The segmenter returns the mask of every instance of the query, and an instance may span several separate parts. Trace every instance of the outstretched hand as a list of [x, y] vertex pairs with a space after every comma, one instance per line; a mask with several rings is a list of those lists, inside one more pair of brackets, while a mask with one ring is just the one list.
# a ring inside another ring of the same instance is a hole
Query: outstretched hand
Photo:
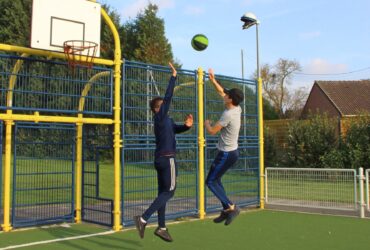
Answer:
[[211, 126], [211, 121], [210, 120], [206, 120], [205, 119], [204, 124], [206, 128], [210, 126]]
[[215, 80], [214, 70], [211, 68], [208, 70], [209, 78], [212, 82], [213, 81]]
[[193, 123], [193, 118], [192, 114], [188, 114], [186, 117], [184, 124], [188, 127], [192, 127]]
[[172, 71], [172, 76], [176, 77], [177, 76], [177, 72], [175, 68], [172, 64], [173, 63], [169, 62], [169, 65]]
[[214, 70], [211, 68], [210, 67], [208, 71], [209, 79], [215, 88], [219, 95], [223, 97], [225, 95], [224, 93], [224, 89], [223, 87], [215, 78]]

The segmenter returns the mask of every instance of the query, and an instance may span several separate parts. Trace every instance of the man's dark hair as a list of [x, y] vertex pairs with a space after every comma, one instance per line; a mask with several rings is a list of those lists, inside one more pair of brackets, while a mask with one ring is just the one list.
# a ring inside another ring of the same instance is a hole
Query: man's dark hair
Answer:
[[163, 98], [161, 97], [157, 97], [153, 98], [150, 102], [150, 108], [153, 113], [155, 113], [155, 108], [158, 107], [158, 103], [161, 101], [163, 101]]
[[232, 104], [236, 106], [240, 104], [244, 99], [244, 95], [242, 91], [241, 90], [236, 88], [228, 89], [224, 88], [224, 93], [228, 95], [232, 100]]

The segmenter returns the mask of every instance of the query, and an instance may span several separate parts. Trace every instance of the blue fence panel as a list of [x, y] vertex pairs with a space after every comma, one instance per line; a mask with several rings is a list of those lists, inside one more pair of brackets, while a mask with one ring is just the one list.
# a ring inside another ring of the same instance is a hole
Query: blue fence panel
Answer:
[[[69, 68], [67, 63], [54, 61], [42, 60], [38, 60], [33, 58], [4, 55], [0, 55], [0, 110], [4, 110], [9, 109], [21, 111], [34, 111], [89, 114], [112, 115], [112, 109], [113, 76], [111, 68], [95, 67], [89, 68], [82, 66], [77, 66], [73, 71]], [[79, 111], [79, 102], [82, 97], [84, 100], [83, 112]], [[12, 100], [8, 100], [7, 96], [12, 96]]]
[[[122, 157], [122, 179], [123, 183], [122, 198], [122, 220], [125, 225], [129, 225], [133, 223], [132, 219], [134, 215], [142, 214], [151, 203], [157, 195], [157, 176], [154, 166], [155, 137], [153, 130], [152, 113], [149, 107], [150, 100], [158, 96], [163, 97], [171, 74], [169, 67], [125, 61], [123, 68], [122, 127], [123, 142]], [[195, 71], [178, 70], [177, 81], [170, 110], [170, 115], [176, 123], [183, 124], [185, 116], [190, 113], [194, 115], [194, 123], [193, 128], [185, 133], [177, 135], [177, 151], [176, 160], [178, 168], [178, 180], [175, 195], [167, 205], [166, 218], [174, 218], [196, 214], [198, 209], [197, 192], [197, 158], [197, 102], [196, 97], [197, 89]], [[151, 219], [156, 221], [156, 214]]]
[[68, 221], [72, 222], [74, 218], [74, 173], [75, 151], [75, 126], [68, 124], [30, 123], [24, 123], [18, 122], [15, 127], [13, 171], [12, 208], [12, 227], [30, 226], [34, 225]]
[[[244, 101], [240, 105], [243, 111], [239, 136], [239, 151], [240, 155], [236, 164], [223, 176], [222, 181], [223, 185], [230, 200], [240, 206], [257, 205], [259, 202], [259, 171], [258, 128], [257, 103], [257, 85], [255, 81], [246, 80], [219, 75], [215, 77], [225, 88], [238, 88], [242, 90], [244, 94]], [[209, 82], [208, 75], [205, 75], [205, 118], [217, 123], [220, 118], [222, 113], [225, 109], [223, 100], [214, 89], [213, 85]], [[206, 176], [217, 153], [216, 145], [218, 140], [219, 135], [213, 136], [206, 133], [206, 159], [205, 166]], [[222, 209], [221, 205], [217, 198], [206, 188], [206, 211], [210, 212]]]
[[83, 134], [83, 157], [82, 210], [82, 217], [83, 221], [109, 226], [113, 226], [113, 201], [114, 181], [113, 148], [113, 141], [112, 126], [104, 125], [84, 125]]

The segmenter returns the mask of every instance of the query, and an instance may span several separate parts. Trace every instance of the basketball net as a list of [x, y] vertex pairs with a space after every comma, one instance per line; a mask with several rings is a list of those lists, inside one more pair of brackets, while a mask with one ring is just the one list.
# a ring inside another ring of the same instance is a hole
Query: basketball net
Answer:
[[79, 40], [68, 40], [63, 43], [64, 50], [64, 54], [65, 54], [69, 69], [74, 73], [75, 73], [76, 67], [80, 66], [86, 68], [90, 70], [92, 68], [97, 49], [98, 45], [97, 43], [89, 41]]

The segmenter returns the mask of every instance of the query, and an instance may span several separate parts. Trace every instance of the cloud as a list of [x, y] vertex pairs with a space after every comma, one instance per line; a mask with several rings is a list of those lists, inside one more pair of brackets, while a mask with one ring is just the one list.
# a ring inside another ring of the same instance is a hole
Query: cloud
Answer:
[[271, 4], [277, 1], [275, 0], [244, 0], [243, 2], [242, 0], [242, 5], [245, 6], [250, 6], [256, 4]]
[[306, 40], [315, 38], [321, 36], [321, 32], [319, 31], [312, 31], [314, 32], [310, 32], [300, 33], [299, 35], [300, 39]]
[[348, 65], [344, 64], [333, 64], [325, 60], [320, 58], [316, 58], [316, 59], [311, 60], [308, 64], [303, 67], [303, 72], [304, 72], [308, 74], [338, 74], [349, 71], [348, 70]]
[[157, 5], [159, 8], [159, 10], [174, 8], [175, 4], [175, 1], [173, 0], [136, 0], [129, 5], [124, 6], [122, 9], [122, 14], [124, 18], [135, 18], [139, 12], [143, 11], [148, 4], [151, 3]]
[[185, 14], [190, 15], [200, 15], [204, 13], [204, 9], [199, 7], [191, 6], [187, 6], [185, 10], [184, 11]]

